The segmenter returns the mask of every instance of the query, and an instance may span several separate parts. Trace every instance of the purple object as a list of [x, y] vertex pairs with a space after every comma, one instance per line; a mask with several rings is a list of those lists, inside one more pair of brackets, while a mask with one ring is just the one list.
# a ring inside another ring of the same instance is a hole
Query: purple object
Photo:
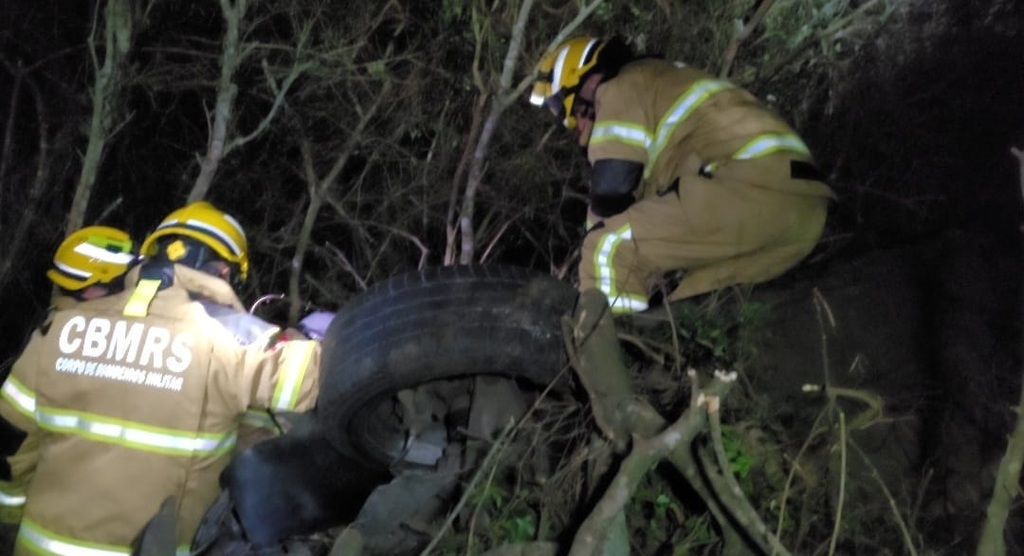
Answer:
[[336, 313], [327, 311], [314, 311], [300, 320], [297, 328], [308, 337], [314, 340], [322, 340], [327, 329], [334, 317]]

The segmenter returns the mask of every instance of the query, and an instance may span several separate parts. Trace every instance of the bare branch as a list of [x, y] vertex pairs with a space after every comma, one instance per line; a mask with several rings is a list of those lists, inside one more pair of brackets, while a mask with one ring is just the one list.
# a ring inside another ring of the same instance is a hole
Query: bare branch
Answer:
[[776, 1], [774, 0], [760, 0], [759, 4], [749, 21], [744, 24], [741, 20], [737, 22], [738, 25], [736, 31], [727, 48], [722, 66], [719, 72], [719, 77], [724, 79], [728, 77], [733, 62], [739, 50], [740, 45], [746, 40], [757, 26], [762, 22], [768, 11]]
[[[105, 11], [104, 40], [105, 55], [102, 64], [95, 67], [92, 92], [93, 108], [89, 129], [89, 139], [68, 217], [67, 224], [69, 231], [82, 226], [107, 142], [113, 125], [115, 98], [121, 85], [121, 67], [129, 52], [132, 29], [131, 8], [127, 0], [108, 0]], [[89, 37], [90, 52], [96, 64], [94, 39], [96, 32], [94, 19], [93, 33]]]
[[[977, 551], [977, 555], [1000, 555], [1006, 553], [1005, 526], [1013, 501], [1021, 493], [1020, 484], [1021, 470], [1024, 465], [1024, 384], [1022, 384], [1018, 406], [1015, 409], [1017, 416], [1016, 423], [1005, 452], [1000, 462], [992, 495], [986, 510], [987, 514]], [[1017, 158], [1020, 165], [1019, 178], [1022, 197], [1024, 199], [1024, 150], [1011, 146], [1011, 153]], [[1023, 306], [1020, 314], [1024, 314]]]

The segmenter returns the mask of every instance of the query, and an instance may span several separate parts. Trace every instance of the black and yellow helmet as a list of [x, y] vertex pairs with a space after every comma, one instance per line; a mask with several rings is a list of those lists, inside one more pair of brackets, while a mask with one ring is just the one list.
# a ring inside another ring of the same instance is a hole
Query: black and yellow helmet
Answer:
[[536, 76], [530, 99], [531, 103], [537, 106], [547, 106], [563, 124], [567, 129], [575, 129], [577, 124], [573, 111], [576, 95], [588, 76], [594, 73], [601, 72], [606, 80], [617, 74], [622, 65], [634, 58], [632, 52], [619, 38], [601, 39], [585, 36], [566, 40], [544, 56], [538, 64], [536, 70]]
[[96, 225], [84, 227], [68, 235], [57, 248], [52, 261], [52, 268], [47, 271], [47, 276], [51, 282], [63, 290], [73, 292], [79, 291], [95, 284], [110, 284], [125, 274], [138, 257], [133, 250], [134, 244], [129, 234], [117, 228]]
[[[235, 267], [242, 282], [246, 279], [249, 267], [247, 241], [243, 228], [234, 218], [205, 201], [198, 201], [170, 213], [144, 241], [141, 248], [142, 254], [148, 257], [160, 255], [173, 262], [181, 262], [198, 268], [205, 257], [195, 258], [189, 248], [193, 240], [203, 247], [210, 249], [219, 258]], [[182, 241], [171, 241], [173, 237]]]

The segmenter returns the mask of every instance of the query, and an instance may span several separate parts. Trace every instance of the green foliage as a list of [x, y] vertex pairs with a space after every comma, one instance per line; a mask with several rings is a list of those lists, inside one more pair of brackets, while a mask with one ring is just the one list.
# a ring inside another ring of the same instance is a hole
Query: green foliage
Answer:
[[[527, 500], [533, 493], [528, 490], [513, 490], [512, 483], [503, 484], [493, 481], [480, 485], [473, 491], [468, 494], [468, 503], [459, 521], [463, 524], [454, 533], [447, 536], [440, 545], [439, 554], [464, 554], [468, 544], [479, 548], [479, 552], [505, 544], [522, 543], [537, 540], [539, 514]], [[501, 477], [503, 473], [496, 473], [496, 477]]]
[[689, 362], [716, 368], [732, 368], [752, 358], [756, 353], [756, 341], [761, 336], [770, 308], [762, 303], [744, 301], [737, 297], [731, 297], [720, 304], [717, 299], [709, 299], [702, 303], [685, 301], [671, 305], [682, 350]]
[[463, 16], [465, 0], [442, 0], [442, 18], [445, 23], [453, 23]]
[[730, 471], [739, 479], [746, 479], [749, 477], [752, 465], [752, 459], [750, 455], [744, 451], [742, 438], [737, 430], [733, 427], [726, 425], [723, 426], [722, 435], [723, 447], [731, 468]]
[[654, 471], [646, 475], [637, 489], [626, 508], [627, 527], [633, 532], [632, 538], [643, 538], [647, 546], [660, 546], [670, 540], [673, 532], [681, 527], [683, 514], [681, 505], [675, 498], [668, 483]]

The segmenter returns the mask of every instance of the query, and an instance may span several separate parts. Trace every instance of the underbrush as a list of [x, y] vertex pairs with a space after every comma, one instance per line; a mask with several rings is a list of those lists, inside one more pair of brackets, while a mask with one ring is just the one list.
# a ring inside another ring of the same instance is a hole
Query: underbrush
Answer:
[[[755, 391], [743, 371], [754, 357], [768, 308], [748, 301], [740, 290], [722, 296], [671, 306], [673, 318], [657, 325], [621, 319], [617, 322], [621, 346], [637, 395], [651, 403], [671, 423], [693, 403], [693, 384], [704, 382], [715, 369], [737, 369], [740, 380], [722, 401], [720, 430], [705, 428], [694, 440], [694, 445], [721, 446], [731, 477], [767, 529], [780, 540], [781, 554], [921, 554], [922, 534], [914, 528], [920, 515], [920, 493], [902, 491], [903, 485], [885, 484], [870, 456], [858, 445], [858, 435], [883, 419], [881, 401], [868, 392], [845, 390], [808, 392], [804, 408], [778, 407], [767, 393]], [[520, 543], [524, 554], [561, 554], [572, 542], [582, 522], [593, 516], [600, 501], [613, 487], [625, 461], [603, 437], [589, 410], [568, 404], [534, 412], [491, 446], [492, 458], [463, 484], [468, 487], [450, 518], [450, 526], [428, 552], [434, 554], [509, 554], [509, 543]], [[641, 475], [619, 515], [606, 523], [604, 545], [609, 554], [666, 555], [725, 554], [752, 547], [729, 536], [755, 533], [742, 525], [726, 532], [706, 501], [674, 466], [663, 460]], [[696, 370], [697, 382], [686, 372]]]

